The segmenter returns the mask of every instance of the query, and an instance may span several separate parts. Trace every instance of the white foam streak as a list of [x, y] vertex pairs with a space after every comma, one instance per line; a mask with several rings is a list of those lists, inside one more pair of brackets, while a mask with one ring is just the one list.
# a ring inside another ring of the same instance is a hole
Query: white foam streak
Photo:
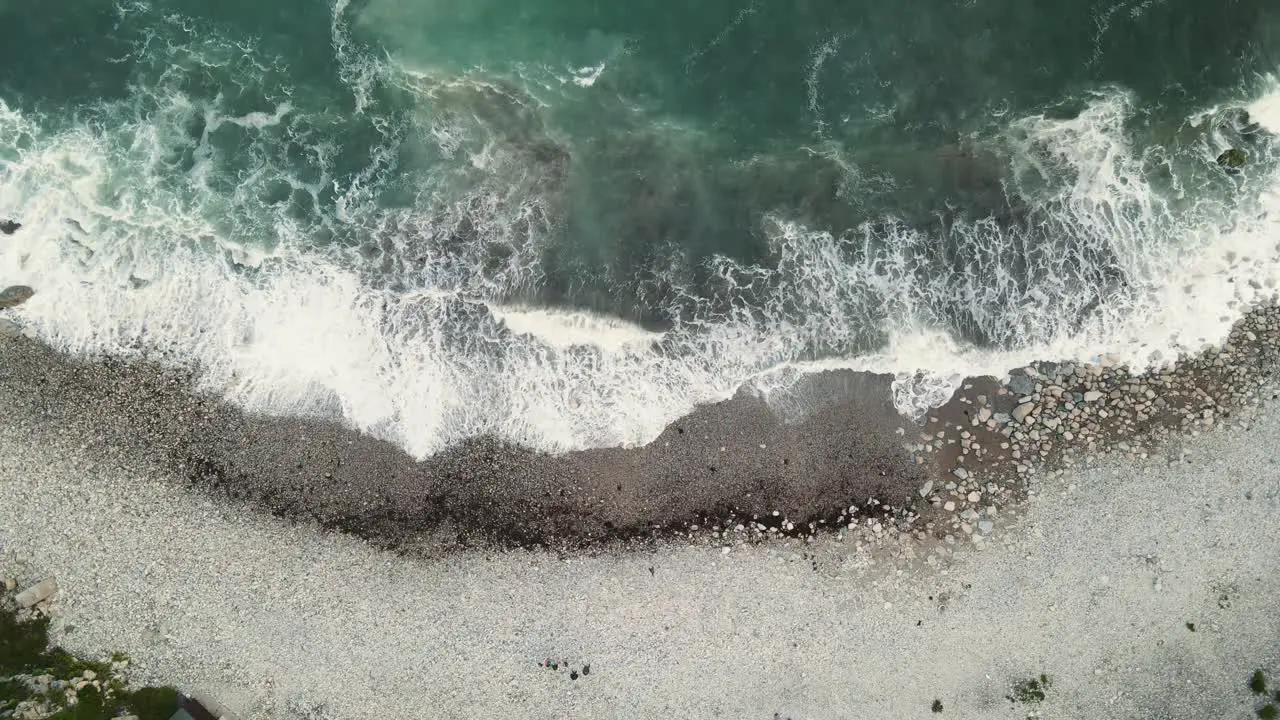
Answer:
[[[1247, 109], [1252, 119], [1270, 132], [1280, 134], [1280, 90], [1275, 90], [1262, 96], [1249, 105]], [[1280, 77], [1273, 76], [1270, 80], [1275, 87], [1280, 88]]]
[[583, 311], [574, 311], [495, 304], [488, 304], [490, 311], [515, 333], [534, 336], [548, 345], [563, 348], [575, 346], [597, 347], [615, 351], [631, 346], [642, 350], [662, 340], [663, 334], [648, 331], [636, 325], [614, 318]]
[[573, 82], [580, 87], [588, 88], [594, 85], [606, 68], [606, 64], [602, 62], [594, 66], [586, 66], [573, 69]]

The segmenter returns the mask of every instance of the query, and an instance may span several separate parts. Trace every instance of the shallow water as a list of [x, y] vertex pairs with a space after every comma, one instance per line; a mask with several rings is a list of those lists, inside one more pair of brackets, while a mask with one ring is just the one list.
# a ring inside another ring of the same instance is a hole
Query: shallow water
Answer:
[[[1029, 359], [1117, 353], [1142, 362], [1217, 338], [1240, 309], [1277, 279], [1275, 121], [1280, 15], [1269, 3], [1115, 2], [707, 3], [677, 12], [639, 3], [555, 2], [64, 2], [39, 9], [0, 5], [12, 39], [0, 52], [0, 214], [23, 221], [21, 232], [0, 239], [0, 280], [37, 290], [15, 314], [56, 346], [75, 353], [144, 353], [200, 368], [207, 386], [254, 411], [336, 417], [423, 456], [480, 434], [551, 450], [645, 443], [694, 406], [728, 397], [746, 382], [767, 396], [813, 367], [849, 367], [899, 373], [894, 400], [908, 415], [946, 399], [960, 374], [1003, 371]], [[1213, 161], [1231, 146], [1246, 151], [1245, 171], [1230, 175]]]

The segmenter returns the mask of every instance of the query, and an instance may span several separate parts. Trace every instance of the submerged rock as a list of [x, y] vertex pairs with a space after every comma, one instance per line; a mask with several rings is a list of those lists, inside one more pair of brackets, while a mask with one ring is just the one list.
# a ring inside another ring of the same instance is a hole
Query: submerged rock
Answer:
[[22, 227], [21, 223], [9, 219], [0, 220], [0, 233], [8, 235], [12, 234]]
[[0, 292], [0, 309], [5, 309], [17, 306], [23, 303], [32, 297], [35, 293], [33, 289], [27, 286], [20, 286], [11, 286], [6, 288]]
[[1236, 173], [1246, 164], [1246, 156], [1244, 152], [1237, 148], [1229, 148], [1220, 154], [1217, 158], [1216, 162], [1230, 173]]

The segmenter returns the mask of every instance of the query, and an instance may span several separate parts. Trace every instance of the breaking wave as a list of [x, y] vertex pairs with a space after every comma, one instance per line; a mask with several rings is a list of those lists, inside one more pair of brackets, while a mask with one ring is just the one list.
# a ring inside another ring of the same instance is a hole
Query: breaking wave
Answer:
[[[22, 231], [0, 239], [0, 278], [38, 290], [13, 316], [56, 347], [75, 354], [140, 355], [198, 368], [203, 386], [254, 412], [337, 418], [424, 457], [470, 436], [489, 435], [551, 451], [646, 443], [695, 406], [729, 397], [745, 386], [767, 396], [807, 372], [848, 368], [895, 374], [894, 403], [911, 416], [946, 401], [963, 375], [1000, 374], [1035, 359], [1091, 359], [1104, 352], [1141, 364], [1161, 362], [1220, 338], [1248, 304], [1272, 294], [1280, 275], [1280, 188], [1274, 132], [1280, 131], [1280, 83], [1267, 78], [1235, 103], [1154, 122], [1129, 90], [1112, 86], [1062, 99], [1044, 111], [1007, 115], [923, 153], [930, 168], [983, 200], [970, 209], [941, 203], [922, 215], [879, 201], [911, 176], [839, 144], [822, 121], [814, 142], [717, 161], [723, 147], [694, 125], [673, 118], [624, 121], [640, 112], [608, 85], [621, 46], [597, 37], [597, 58], [509, 74], [434, 67], [375, 52], [359, 40], [345, 2], [337, 4], [325, 36], [336, 63], [328, 84], [300, 86], [283, 52], [179, 15], [157, 20], [169, 41], [136, 44], [129, 90], [68, 113], [37, 103], [0, 104], [0, 215], [21, 219]], [[615, 135], [566, 133], [555, 108], [581, 103], [621, 123]], [[817, 74], [842, 44], [831, 42], [816, 50], [807, 104], [822, 107]], [[1241, 173], [1227, 173], [1214, 160], [1227, 148], [1243, 148], [1250, 159]], [[636, 178], [612, 187], [596, 171], [634, 162]], [[752, 212], [731, 222], [689, 208], [700, 201], [731, 214], [747, 203]], [[736, 234], [746, 238], [739, 253], [702, 239]], [[714, 179], [698, 168], [719, 163]]]

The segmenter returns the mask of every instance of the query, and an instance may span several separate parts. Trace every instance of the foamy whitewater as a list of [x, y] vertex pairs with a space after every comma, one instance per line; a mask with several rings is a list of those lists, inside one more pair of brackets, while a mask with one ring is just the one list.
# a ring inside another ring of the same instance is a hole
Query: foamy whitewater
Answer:
[[[556, 191], [566, 172], [554, 148], [564, 139], [540, 118], [551, 102], [595, 102], [614, 70], [619, 45], [600, 39], [594, 60], [527, 72], [526, 89], [477, 69], [450, 70], [360, 49], [350, 35], [351, 11], [341, 2], [333, 11], [331, 42], [347, 101], [363, 113], [382, 93], [412, 100], [407, 109], [351, 129], [377, 139], [373, 151], [354, 159], [317, 132], [342, 120], [291, 95], [287, 68], [250, 43], [222, 37], [215, 26], [175, 21], [190, 44], [146, 49], [153, 72], [121, 97], [96, 100], [91, 120], [56, 120], [8, 101], [0, 105], [0, 214], [23, 222], [20, 232], [0, 239], [0, 285], [30, 284], [37, 294], [9, 316], [61, 350], [75, 354], [145, 355], [198, 369], [203, 386], [254, 412], [334, 417], [424, 457], [468, 437], [488, 434], [549, 451], [646, 443], [695, 406], [728, 398], [744, 385], [768, 396], [805, 372], [842, 367], [896, 374], [895, 403], [912, 417], [946, 400], [962, 376], [1003, 373], [1036, 359], [1092, 361], [1104, 353], [1145, 366], [1219, 340], [1249, 304], [1272, 295], [1280, 276], [1280, 177], [1275, 160], [1280, 122], [1280, 81], [1269, 79], [1232, 104], [1202, 108], [1180, 122], [1133, 124], [1143, 114], [1125, 87], [1101, 87], [1080, 98], [1079, 112], [1004, 116], [998, 130], [961, 138], [1004, 159], [1004, 194], [1019, 198], [1022, 223], [956, 218], [942, 255], [939, 236], [888, 215], [839, 235], [762, 206], [767, 265], [716, 254], [696, 269], [715, 282], [715, 296], [699, 292], [678, 247], [650, 270], [664, 290], [653, 325], [587, 307], [555, 306], [538, 300], [557, 270], [549, 266], [566, 201]], [[204, 68], [233, 63], [266, 89], [254, 103], [231, 91], [200, 90]], [[1250, 137], [1248, 166], [1233, 176], [1214, 163], [1220, 152], [1243, 142], [1231, 119], [1240, 106], [1262, 127]], [[856, 163], [847, 162], [841, 197], [854, 206], [874, 182]], [[652, 131], [674, 143], [702, 143], [698, 132], [674, 120]], [[818, 44], [810, 61], [815, 76], [845, 44]], [[814, 114], [827, 105], [817, 79], [806, 89]], [[956, 322], [986, 342], [964, 338]]]

